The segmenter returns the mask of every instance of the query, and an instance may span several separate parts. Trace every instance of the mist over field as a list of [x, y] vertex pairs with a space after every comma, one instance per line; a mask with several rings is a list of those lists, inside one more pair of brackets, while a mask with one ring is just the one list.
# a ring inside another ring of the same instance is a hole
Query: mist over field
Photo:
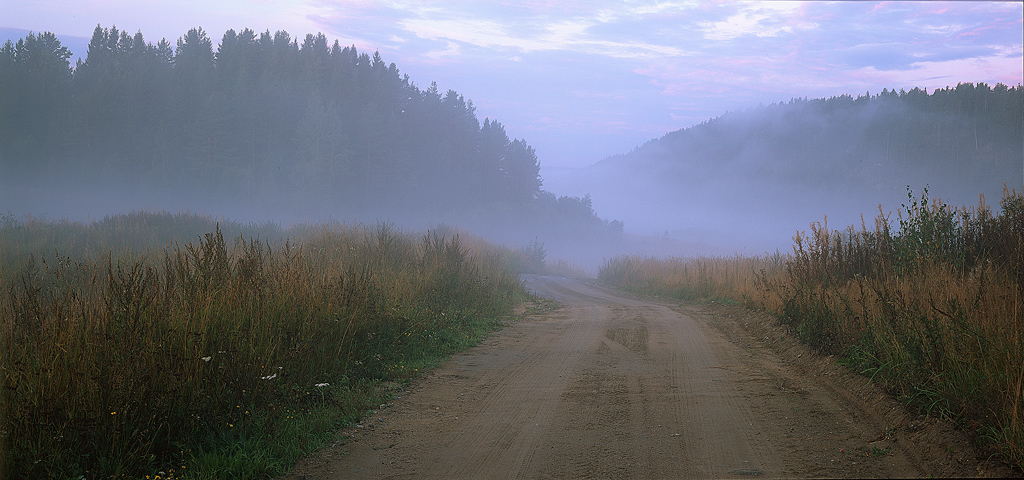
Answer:
[[370, 224], [385, 222], [413, 231], [451, 225], [506, 245], [542, 245], [550, 260], [563, 259], [593, 270], [608, 258], [623, 254], [674, 256], [790, 251], [794, 233], [828, 217], [830, 227], [873, 225], [879, 206], [892, 222], [910, 190], [956, 205], [976, 206], [981, 193], [996, 207], [1004, 185], [1019, 187], [1024, 172], [1021, 86], [963, 82], [930, 92], [916, 87], [826, 98], [801, 98], [729, 112], [651, 140], [630, 152], [615, 152], [585, 168], [541, 168], [544, 160], [527, 140], [510, 136], [498, 119], [479, 119], [474, 101], [434, 83], [424, 87], [383, 57], [331, 42], [322, 34], [293, 38], [285, 31], [227, 30], [217, 42], [201, 28], [191, 29], [175, 43], [148, 41], [142, 34], [97, 26], [79, 59], [52, 33], [31, 34], [4, 45], [0, 59], [0, 212], [12, 217], [87, 222], [130, 211], [194, 212], [243, 223], [290, 225], [333, 221]]
[[411, 231], [450, 225], [507, 245], [541, 244], [562, 256], [621, 237], [622, 223], [598, 217], [586, 196], [564, 197], [542, 189], [537, 153], [524, 139], [510, 138], [500, 121], [477, 117], [474, 103], [453, 90], [441, 91], [435, 82], [423, 89], [380, 56], [330, 42], [321, 34], [294, 40], [287, 32], [227, 31], [217, 44], [200, 28], [192, 29], [172, 47], [168, 41], [147, 42], [143, 35], [97, 26], [85, 56], [72, 70], [68, 61], [72, 54], [52, 33], [31, 34], [0, 49], [0, 110], [0, 176], [3, 211], [15, 218], [31, 215], [51, 220], [88, 221], [136, 210], [198, 213], [240, 222], [294, 224], [338, 221], [344, 223], [388, 223]]
[[[1024, 335], [1024, 6], [1018, 1], [557, 1], [396, 0], [178, 1], [170, 8], [149, 2], [0, 0], [0, 353], [0, 478], [316, 478], [292, 467], [302, 456], [338, 475], [337, 459], [416, 471], [495, 472], [517, 476], [564, 471], [566, 476], [655, 476], [646, 437], [662, 436], [664, 465], [680, 475], [851, 476], [1008, 476], [983, 465], [1024, 465]], [[426, 428], [398, 444], [373, 416], [414, 397], [453, 400], [428, 411], [443, 428]], [[446, 391], [411, 386], [447, 358], [468, 359], [479, 378], [509, 377], [503, 384], [433, 374]], [[887, 422], [813, 415], [814, 406], [854, 397]], [[340, 456], [339, 429], [359, 420], [360, 447]], [[728, 433], [735, 438], [680, 463], [704, 437]], [[950, 449], [954, 423], [980, 447]], [[463, 444], [493, 435], [512, 450], [479, 440], [483, 455], [467, 455]], [[795, 426], [834, 437], [828, 442], [790, 438]], [[562, 426], [542, 420], [567, 409], [580, 413]], [[720, 377], [728, 405], [705, 392]], [[671, 421], [652, 433], [652, 413], [669, 412]], [[843, 367], [869, 378], [855, 385], [837, 374]], [[540, 446], [551, 454], [524, 464], [522, 455]], [[595, 431], [625, 440], [611, 448]], [[735, 415], [748, 403], [765, 415]], [[852, 435], [833, 435], [838, 420]], [[479, 355], [502, 359], [477, 365]]]
[[1024, 174], [1024, 145], [1022, 141], [1022, 89], [1018, 86], [963, 83], [933, 92], [916, 89], [820, 99], [800, 99], [728, 113], [695, 126], [669, 133], [626, 154], [611, 156], [589, 167], [557, 171], [546, 179], [549, 188], [572, 195], [590, 192], [596, 211], [624, 221], [627, 233], [656, 235], [708, 245], [719, 253], [789, 251], [795, 231], [806, 231], [811, 222], [828, 220], [830, 228], [861, 227], [861, 214], [868, 229], [872, 229], [880, 208], [895, 223], [901, 205], [908, 204], [908, 186], [918, 199], [927, 187], [928, 196], [954, 206], [975, 207], [983, 194], [988, 205], [997, 208], [1005, 185], [1019, 190]]

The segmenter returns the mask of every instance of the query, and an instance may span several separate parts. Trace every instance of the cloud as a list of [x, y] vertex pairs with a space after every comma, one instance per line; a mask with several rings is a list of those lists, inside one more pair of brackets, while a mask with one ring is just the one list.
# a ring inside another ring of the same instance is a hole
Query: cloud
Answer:
[[609, 40], [595, 37], [587, 31], [598, 23], [585, 19], [569, 19], [538, 24], [530, 28], [521, 28], [515, 23], [466, 16], [461, 18], [418, 17], [401, 21], [400, 26], [408, 33], [425, 40], [447, 40], [491, 50], [510, 51], [519, 54], [543, 51], [564, 51], [591, 54], [619, 58], [651, 58], [686, 55], [686, 51], [673, 46], [634, 40], [630, 41]]
[[696, 23], [704, 33], [704, 39], [718, 41], [730, 40], [746, 36], [765, 37], [776, 37], [786, 34], [792, 34], [800, 30], [809, 30], [817, 27], [817, 23], [805, 21], [800, 18], [801, 2], [757, 2], [757, 3], [740, 3], [737, 11], [724, 19], [716, 21], [704, 21]]
[[440, 60], [449, 57], [459, 57], [462, 53], [460, 47], [457, 43], [449, 41], [446, 48], [443, 50], [433, 50], [426, 53], [426, 56], [435, 60]]
[[960, 82], [972, 82], [983, 81], [990, 84], [1001, 83], [1009, 85], [1016, 85], [1024, 79], [1024, 67], [1020, 56], [990, 55], [992, 56], [956, 58], [943, 60], [923, 61], [915, 64], [914, 68], [888, 71], [870, 67], [847, 71], [848, 84], [858, 84], [869, 87], [887, 85], [891, 88], [903, 88], [918, 87], [932, 89], [955, 85]]
[[[329, 32], [362, 38], [361, 45], [379, 45], [383, 35], [424, 40], [431, 44], [429, 56], [434, 57], [449, 49], [448, 41], [464, 47], [461, 53], [478, 52], [473, 58], [487, 57], [493, 51], [505, 58], [538, 52], [556, 51], [625, 59], [644, 59], [689, 55], [693, 52], [680, 46], [677, 38], [648, 35], [638, 22], [664, 20], [697, 7], [694, 2], [631, 2], [624, 4], [613, 2], [593, 8], [585, 8], [570, 2], [542, 2], [528, 1], [493, 3], [467, 2], [426, 2], [422, 3], [324, 1], [318, 3], [321, 12], [308, 17]], [[446, 47], [436, 49], [437, 42]], [[667, 26], [658, 29], [663, 33]]]
[[872, 67], [878, 70], [906, 70], [911, 69], [922, 63], [986, 57], [996, 55], [997, 51], [991, 47], [985, 46], [941, 46], [937, 49], [919, 51], [910, 45], [899, 43], [886, 43], [882, 44], [865, 44], [855, 45], [840, 53], [840, 57], [845, 64], [855, 68]]

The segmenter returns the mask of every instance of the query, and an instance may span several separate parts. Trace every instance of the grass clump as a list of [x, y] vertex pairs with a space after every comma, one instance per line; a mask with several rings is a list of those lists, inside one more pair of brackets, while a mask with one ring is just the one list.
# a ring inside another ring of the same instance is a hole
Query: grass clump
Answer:
[[680, 257], [667, 259], [639, 256], [620, 256], [607, 261], [598, 271], [598, 280], [635, 293], [695, 301], [750, 302], [761, 294], [752, 280], [761, 272], [779, 272], [790, 257], [777, 253], [773, 255], [753, 257], [734, 256], [730, 257]]
[[[72, 255], [39, 252], [54, 245], [72, 245], [67, 235], [115, 238], [136, 248], [159, 241], [146, 221], [167, 222], [168, 217], [131, 217], [137, 228], [111, 233], [110, 222], [86, 225], [62, 223], [6, 222], [0, 236], [0, 246], [19, 245], [0, 264], [0, 349], [5, 352], [0, 367], [0, 472], [8, 478], [141, 477], [163, 473], [162, 478], [252, 478], [279, 474], [374, 402], [374, 383], [407, 379], [445, 355], [472, 344], [497, 324], [526, 293], [507, 264], [508, 253], [478, 240], [433, 231], [418, 237], [387, 226], [306, 225], [288, 232], [290, 240], [272, 242], [240, 235], [229, 243], [218, 224], [196, 241], [155, 248], [98, 251], [88, 246], [71, 247]], [[183, 218], [201, 225], [204, 219]]]
[[997, 215], [982, 200], [977, 207], [956, 209], [928, 198], [926, 189], [918, 200], [908, 189], [908, 201], [898, 213], [895, 225], [887, 215], [878, 215], [873, 231], [862, 225], [860, 229], [829, 230], [827, 223], [813, 223], [809, 234], [797, 233], [792, 254], [726, 258], [666, 259], [619, 257], [605, 263], [598, 279], [629, 290], [691, 300], [726, 298], [770, 311], [793, 329], [799, 337], [821, 353], [839, 355], [846, 364], [885, 386], [893, 393], [924, 413], [951, 418], [997, 447], [1008, 462], [1018, 468], [1024, 467], [1024, 338], [1020, 329], [1024, 307], [1024, 195], [1005, 189]]

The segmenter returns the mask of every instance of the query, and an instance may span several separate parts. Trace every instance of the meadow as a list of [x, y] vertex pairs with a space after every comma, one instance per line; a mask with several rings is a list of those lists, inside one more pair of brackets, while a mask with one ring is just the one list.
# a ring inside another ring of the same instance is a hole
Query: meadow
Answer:
[[536, 250], [499, 247], [444, 226], [422, 234], [409, 234], [389, 225], [308, 224], [284, 230], [272, 224], [243, 225], [199, 215], [134, 212], [86, 224], [0, 217], [0, 383], [0, 478], [262, 478], [286, 473], [296, 459], [326, 444], [337, 429], [387, 399], [383, 383], [402, 383], [452, 352], [468, 347], [511, 316], [513, 306], [527, 297], [516, 271], [538, 259]]
[[773, 313], [801, 339], [822, 354], [836, 355], [840, 362], [879, 383], [898, 398], [924, 414], [948, 418], [975, 434], [982, 446], [992, 450], [1017, 469], [1024, 467], [1024, 336], [1021, 331], [1024, 314], [1024, 195], [1006, 189], [996, 213], [981, 199], [978, 206], [956, 208], [928, 198], [926, 189], [918, 199], [908, 190], [908, 201], [895, 215], [879, 213], [871, 230], [863, 221], [860, 228], [830, 229], [826, 221], [810, 225], [810, 233], [796, 233], [792, 253], [743, 257], [654, 258], [622, 255], [605, 262], [598, 273], [600, 281], [637, 293], [693, 301], [712, 300], [741, 303]]

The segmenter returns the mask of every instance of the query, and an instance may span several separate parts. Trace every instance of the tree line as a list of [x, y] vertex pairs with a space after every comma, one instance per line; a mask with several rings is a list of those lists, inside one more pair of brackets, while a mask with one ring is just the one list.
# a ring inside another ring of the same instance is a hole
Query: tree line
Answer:
[[619, 171], [640, 160], [661, 169], [657, 182], [673, 182], [681, 179], [711, 182], [727, 177], [734, 180], [737, 195], [753, 183], [764, 193], [790, 199], [798, 192], [822, 192], [839, 203], [852, 196], [873, 198], [875, 203], [904, 198], [907, 184], [918, 190], [930, 184], [935, 192], [954, 203], [974, 204], [980, 192], [997, 199], [1004, 183], [1011, 187], [1021, 185], [1024, 138], [1024, 87], [963, 82], [940, 89], [883, 90], [878, 94], [846, 95], [813, 99], [801, 98], [726, 114], [651, 141], [628, 154], [608, 158], [602, 162], [604, 169]]
[[599, 227], [609, 225], [596, 217], [587, 198], [557, 197], [543, 190], [536, 151], [522, 139], [510, 139], [501, 123], [491, 119], [478, 120], [473, 103], [452, 89], [442, 93], [435, 83], [421, 90], [392, 63], [315, 33], [300, 40], [284, 32], [226, 31], [217, 46], [202, 28], [192, 28], [173, 45], [169, 41], [147, 42], [142, 33], [96, 26], [84, 60], [71, 67], [71, 53], [52, 32], [30, 35], [0, 47], [0, 173], [34, 183], [68, 179], [88, 187], [141, 195], [156, 191], [225, 205], [279, 212], [302, 211], [302, 218], [418, 216], [441, 219], [487, 216], [487, 210], [527, 207]]
[[[1024, 118], [1024, 89], [999, 83], [993, 87], [985, 83], [960, 82], [955, 86], [928, 91], [920, 88], [899, 91], [886, 89], [875, 95], [868, 93], [855, 97], [849, 94], [819, 99], [798, 98], [741, 112], [732, 112], [690, 128], [673, 132], [649, 143], [652, 147], [675, 151], [697, 148], [719, 157], [735, 161], [749, 158], [741, 150], [757, 151], [757, 158], [782, 158], [787, 167], [806, 172], [824, 169], [860, 175], [864, 173], [882, 175], [895, 169], [908, 175], [924, 170], [940, 170], [951, 174], [974, 173], [987, 179], [996, 173], [1019, 172]], [[740, 138], [744, 141], [722, 141], [724, 137]]]

